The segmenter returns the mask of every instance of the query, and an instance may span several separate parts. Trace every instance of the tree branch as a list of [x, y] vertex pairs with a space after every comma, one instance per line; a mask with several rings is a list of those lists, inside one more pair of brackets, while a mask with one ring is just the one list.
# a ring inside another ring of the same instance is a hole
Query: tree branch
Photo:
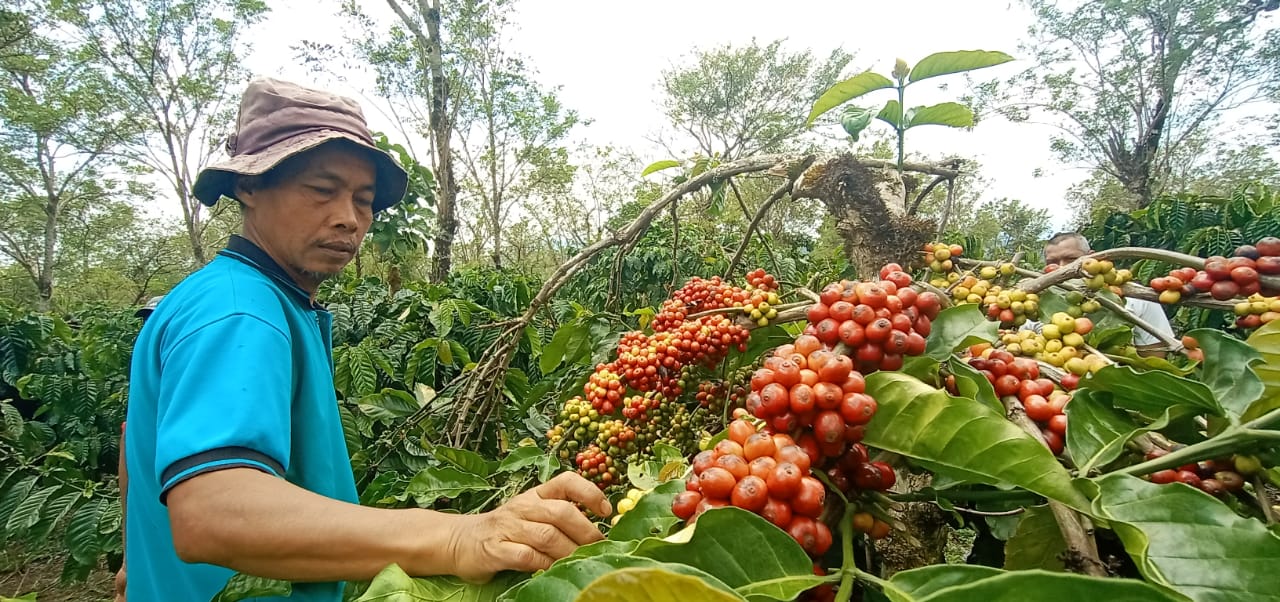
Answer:
[[791, 175], [786, 183], [778, 187], [764, 203], [760, 206], [752, 220], [749, 224], [739, 247], [729, 263], [723, 277], [727, 279], [733, 273], [749, 245], [751, 239], [762, 220], [772, 206], [792, 191], [796, 182], [813, 163], [817, 157], [811, 154], [805, 156], [795, 165], [789, 167]]

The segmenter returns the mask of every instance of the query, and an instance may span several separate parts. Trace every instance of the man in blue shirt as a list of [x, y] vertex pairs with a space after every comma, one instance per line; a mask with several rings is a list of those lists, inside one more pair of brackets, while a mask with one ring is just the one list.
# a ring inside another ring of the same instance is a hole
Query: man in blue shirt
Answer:
[[375, 213], [401, 201], [408, 177], [392, 157], [376, 148], [358, 105], [350, 99], [280, 81], [263, 78], [250, 83], [242, 101], [236, 134], [227, 144], [230, 160], [202, 171], [192, 189], [195, 196], [210, 206], [226, 195], [243, 207], [243, 229], [215, 259], [171, 290], [146, 323], [135, 346], [125, 442], [128, 479], [126, 532], [127, 598], [132, 602], [209, 600], [236, 571], [295, 582], [292, 600], [339, 602], [344, 580], [366, 580], [393, 562], [413, 575], [452, 574], [483, 581], [502, 569], [537, 570], [602, 536], [575, 504], [607, 516], [610, 506], [599, 490], [576, 474], [561, 475], [485, 515], [453, 515], [418, 509], [391, 510], [359, 507], [332, 381], [331, 316], [314, 301], [317, 285], [341, 271], [358, 249]]

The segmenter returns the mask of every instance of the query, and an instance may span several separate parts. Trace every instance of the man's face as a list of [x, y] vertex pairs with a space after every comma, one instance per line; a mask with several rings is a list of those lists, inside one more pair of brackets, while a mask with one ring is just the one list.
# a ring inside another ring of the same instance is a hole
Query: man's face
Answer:
[[1078, 240], [1073, 238], [1067, 238], [1045, 247], [1045, 257], [1046, 265], [1053, 264], [1064, 265], [1073, 261], [1089, 253], [1082, 248]]
[[245, 208], [245, 235], [258, 244], [289, 273], [299, 285], [311, 292], [324, 280], [339, 273], [354, 256], [371, 224], [376, 171], [372, 160], [365, 154], [344, 144], [326, 143], [306, 153], [297, 169], [292, 169], [271, 187], [250, 191], [238, 191]]

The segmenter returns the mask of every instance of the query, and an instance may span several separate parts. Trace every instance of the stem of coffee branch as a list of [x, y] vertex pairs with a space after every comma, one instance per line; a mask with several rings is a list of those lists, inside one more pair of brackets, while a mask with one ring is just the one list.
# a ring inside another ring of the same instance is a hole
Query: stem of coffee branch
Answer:
[[[1070, 568], [1074, 568], [1087, 575], [1103, 577], [1107, 576], [1106, 568], [1099, 558], [1096, 543], [1082, 519], [1081, 515], [1066, 505], [1050, 499], [1048, 505], [1055, 518], [1067, 546], [1068, 554], [1067, 564]], [[1042, 444], [1047, 446], [1039, 428], [1026, 414], [1017, 396], [1006, 396], [1000, 399], [1005, 407], [1008, 419]]]

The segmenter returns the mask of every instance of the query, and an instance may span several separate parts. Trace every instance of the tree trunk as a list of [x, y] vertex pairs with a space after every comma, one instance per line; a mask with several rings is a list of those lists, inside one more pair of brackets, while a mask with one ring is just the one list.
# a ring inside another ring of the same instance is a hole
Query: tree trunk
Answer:
[[58, 224], [58, 218], [60, 210], [60, 203], [58, 199], [51, 195], [45, 208], [46, 218], [44, 229], [44, 245], [36, 282], [38, 297], [37, 306], [40, 311], [49, 311], [52, 307], [52, 299], [54, 283], [53, 275], [59, 231]]
[[423, 16], [426, 23], [429, 38], [426, 50], [431, 74], [431, 100], [429, 114], [429, 124], [435, 144], [435, 178], [438, 184], [437, 209], [439, 230], [433, 241], [432, 280], [436, 282], [445, 282], [451, 270], [452, 248], [458, 225], [455, 214], [457, 186], [454, 176], [451, 146], [452, 126], [448, 109], [448, 86], [443, 67], [440, 31], [441, 19], [440, 6], [437, 0]]
[[935, 226], [931, 221], [904, 214], [905, 192], [902, 177], [895, 169], [871, 167], [860, 164], [852, 155], [843, 154], [811, 167], [798, 184], [795, 198], [814, 198], [823, 202], [834, 219], [836, 228], [844, 242], [846, 255], [859, 277], [874, 277], [884, 263], [895, 262], [908, 266], [933, 234]]

